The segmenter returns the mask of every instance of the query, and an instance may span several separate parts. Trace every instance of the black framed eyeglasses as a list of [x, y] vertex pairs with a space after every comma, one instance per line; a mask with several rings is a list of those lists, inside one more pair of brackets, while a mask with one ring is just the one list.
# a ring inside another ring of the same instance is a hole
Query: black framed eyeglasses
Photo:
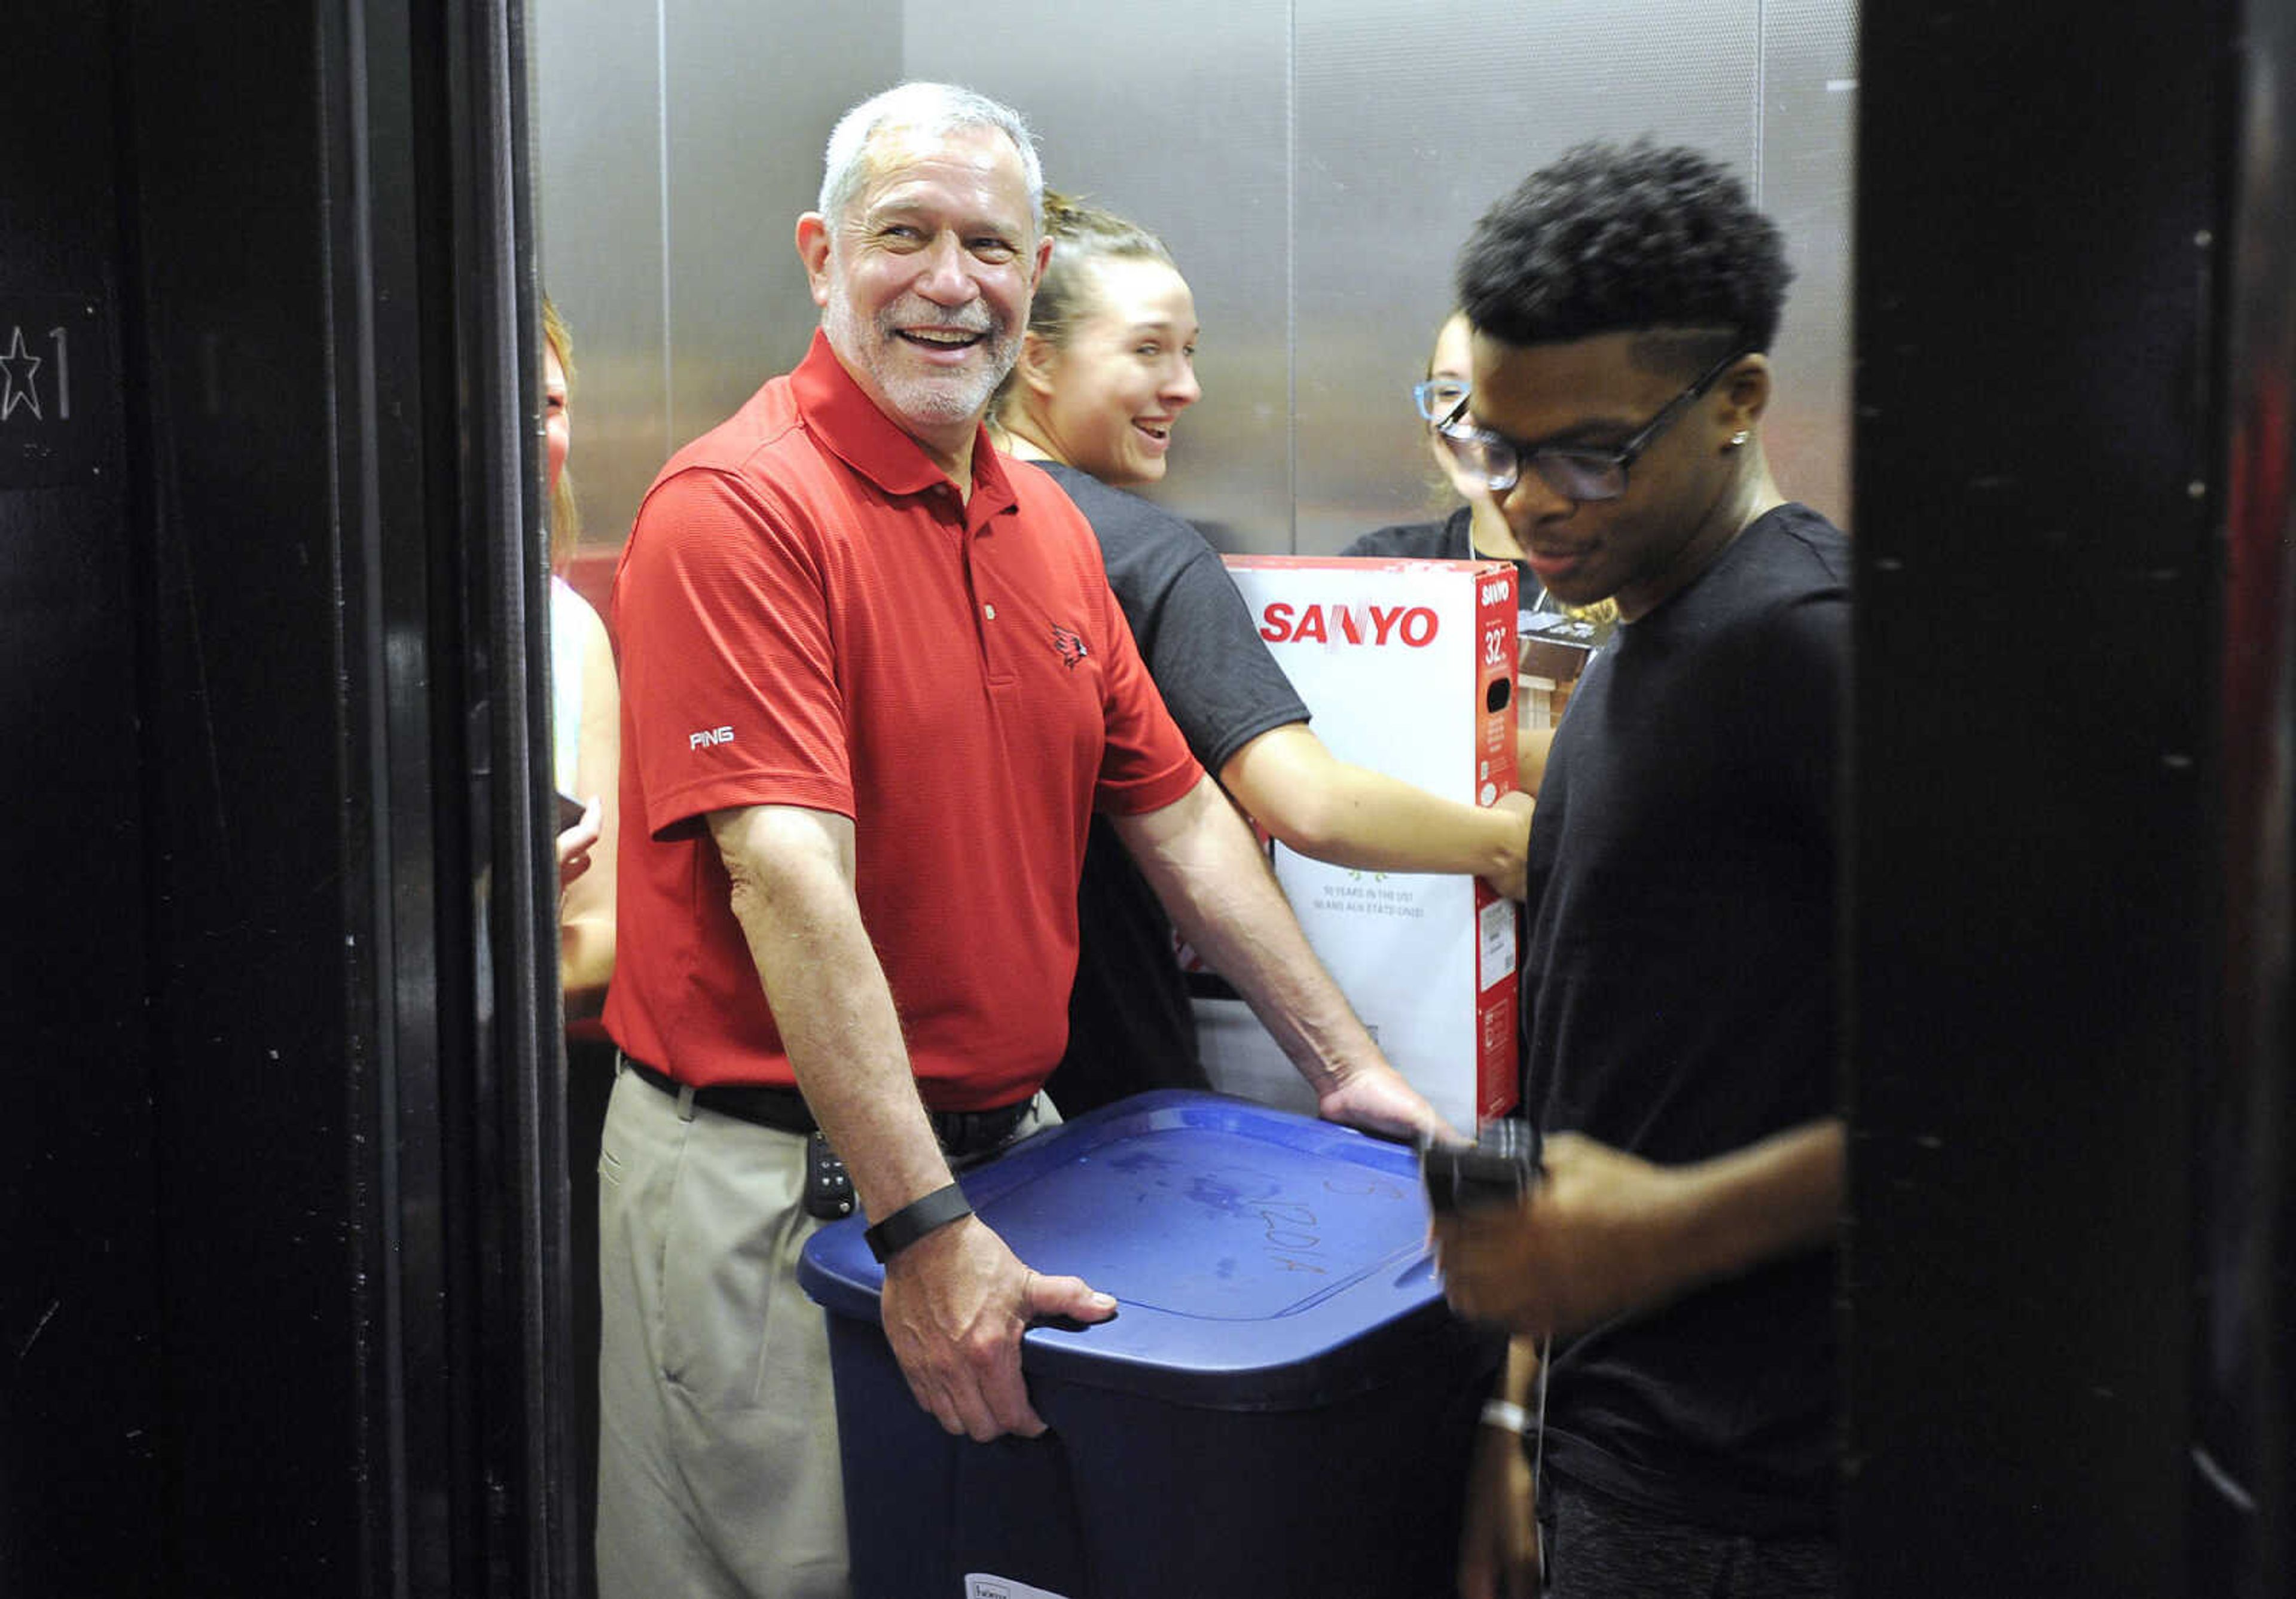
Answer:
[[1747, 351], [1735, 348], [1699, 376], [1626, 441], [1613, 448], [1532, 444], [1464, 422], [1465, 395], [1435, 423], [1438, 434], [1463, 469], [1483, 481], [1492, 495], [1503, 495], [1514, 488], [1526, 465], [1555, 494], [1576, 503], [1615, 499], [1625, 494], [1629, 468], [1697, 398], [1705, 393]]
[[1469, 393], [1469, 383], [1459, 378], [1432, 378], [1414, 385], [1411, 392], [1419, 414], [1429, 423], [1439, 423], [1451, 417], [1461, 409]]

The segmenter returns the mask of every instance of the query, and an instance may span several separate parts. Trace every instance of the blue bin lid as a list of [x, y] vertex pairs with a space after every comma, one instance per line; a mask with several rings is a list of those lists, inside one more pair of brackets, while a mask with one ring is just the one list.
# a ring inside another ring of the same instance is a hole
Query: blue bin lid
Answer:
[[[1399, 1353], [1449, 1323], [1427, 1246], [1429, 1214], [1413, 1151], [1333, 1125], [1218, 1094], [1163, 1090], [1127, 1099], [1047, 1130], [960, 1179], [974, 1209], [1026, 1264], [1042, 1273], [1074, 1275], [1120, 1301], [1114, 1320], [1078, 1330], [1037, 1326], [1025, 1334], [1022, 1363], [1027, 1373], [1216, 1409], [1285, 1409], [1321, 1404], [1393, 1374]], [[809, 1296], [834, 1314], [875, 1322], [882, 1281], [857, 1216], [821, 1228], [803, 1250], [799, 1280]]]

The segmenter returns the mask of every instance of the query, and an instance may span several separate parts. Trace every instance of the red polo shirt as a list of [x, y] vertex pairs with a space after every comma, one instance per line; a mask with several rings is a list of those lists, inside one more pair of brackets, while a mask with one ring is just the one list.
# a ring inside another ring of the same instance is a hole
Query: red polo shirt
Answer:
[[857, 388], [818, 332], [804, 362], [667, 463], [643, 503], [616, 574], [611, 603], [620, 651], [622, 731], [617, 968], [603, 1021], [623, 1050], [692, 1084], [795, 1082], [730, 900], [730, 882], [706, 825], [707, 812], [770, 802], [839, 812], [855, 822], [860, 913], [888, 977], [923, 1097], [933, 1109], [986, 1109], [1032, 1092], [1061, 1058], [1076, 959], [1078, 884], [1091, 811], [1151, 811], [1182, 797], [1201, 775], [1138, 657], [1088, 525], [1049, 478], [975, 441], [971, 500]]

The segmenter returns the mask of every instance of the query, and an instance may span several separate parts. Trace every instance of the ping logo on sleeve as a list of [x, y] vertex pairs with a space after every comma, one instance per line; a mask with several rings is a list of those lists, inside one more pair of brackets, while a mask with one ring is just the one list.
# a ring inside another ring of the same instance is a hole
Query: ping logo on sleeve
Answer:
[[694, 731], [689, 734], [689, 750], [695, 750], [733, 742], [735, 737], [734, 729], [729, 726]]

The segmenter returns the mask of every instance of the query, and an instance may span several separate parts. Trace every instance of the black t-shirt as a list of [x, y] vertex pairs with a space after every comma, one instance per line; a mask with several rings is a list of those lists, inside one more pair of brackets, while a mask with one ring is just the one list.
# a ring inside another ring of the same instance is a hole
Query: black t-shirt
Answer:
[[1472, 560], [1480, 558], [1472, 546], [1471, 508], [1461, 504], [1441, 521], [1391, 525], [1361, 535], [1339, 553], [1343, 556], [1390, 557], [1413, 559]]
[[[1387, 526], [1360, 536], [1340, 552], [1342, 556], [1387, 557], [1414, 559], [1465, 560], [1490, 560], [1474, 548], [1472, 539], [1472, 508], [1461, 504], [1442, 521]], [[1526, 612], [1538, 608], [1545, 596], [1543, 589], [1525, 562], [1518, 561], [1518, 607]]]
[[[1308, 720], [1308, 711], [1258, 635], [1250, 612], [1217, 553], [1189, 523], [1145, 500], [1106, 486], [1086, 472], [1055, 463], [1041, 463], [1088, 520], [1100, 543], [1110, 581], [1161, 697], [1199, 761], [1215, 775], [1247, 742], [1275, 727]], [[1169, 919], [1105, 818], [1094, 818], [1079, 891], [1079, 961], [1070, 1003], [1069, 1048], [1046, 1086], [1063, 1115], [1072, 1116], [1119, 1097], [1156, 1087], [1206, 1086], [1185, 980], [1176, 962]]]
[[[1616, 635], [1593, 659], [1556, 737], [1530, 836], [1523, 994], [1527, 1034], [1524, 1105], [1548, 1131], [1574, 1130], [1664, 1165], [1702, 1160], [1836, 1111], [1833, 939], [1838, 722], [1846, 692], [1850, 612], [1847, 538], [1807, 507], [1785, 505], [1757, 520], [1688, 586]], [[1833, 1252], [1804, 1253], [1588, 1332], [1555, 1351], [1548, 1401], [1547, 1464], [1553, 1471], [1677, 1519], [1759, 1535], [1831, 1527], [1834, 1447]]]

